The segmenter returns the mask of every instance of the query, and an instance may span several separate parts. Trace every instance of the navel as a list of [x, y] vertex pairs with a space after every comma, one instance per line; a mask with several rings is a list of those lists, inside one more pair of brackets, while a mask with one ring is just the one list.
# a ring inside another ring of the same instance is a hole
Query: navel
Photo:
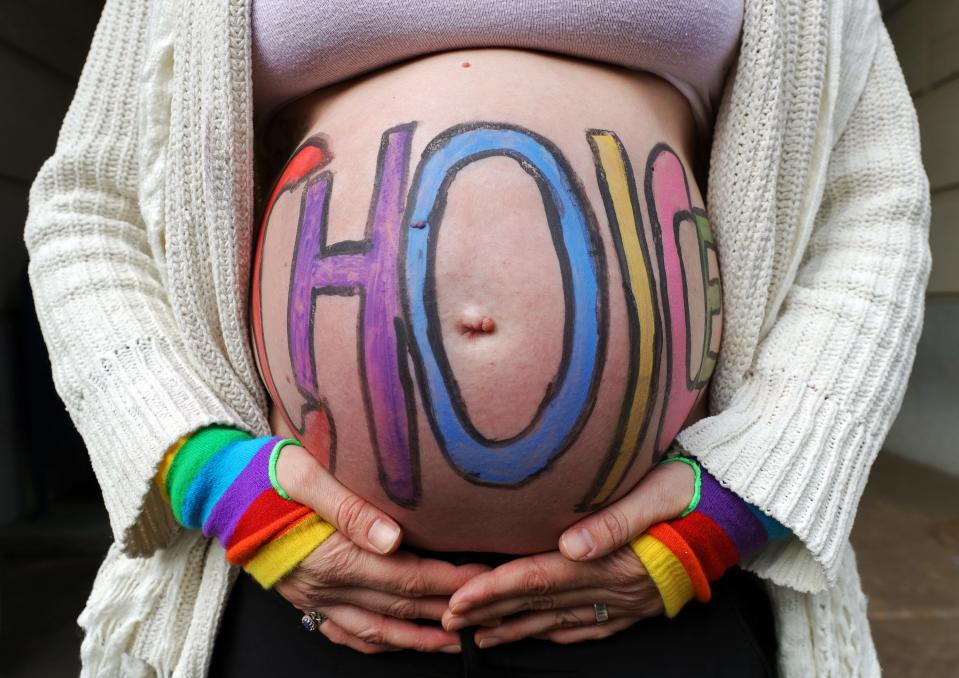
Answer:
[[463, 312], [456, 321], [456, 328], [463, 336], [473, 337], [493, 334], [496, 330], [497, 326], [495, 321], [489, 316], [471, 309]]

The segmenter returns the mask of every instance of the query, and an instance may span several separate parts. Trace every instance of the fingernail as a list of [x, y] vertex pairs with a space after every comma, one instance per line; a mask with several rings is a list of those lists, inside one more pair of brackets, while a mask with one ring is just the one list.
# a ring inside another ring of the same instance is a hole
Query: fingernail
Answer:
[[399, 534], [399, 528], [382, 519], [377, 519], [370, 528], [368, 535], [369, 542], [378, 550], [382, 553], [388, 553], [392, 548]]
[[563, 537], [563, 542], [566, 552], [574, 559], [580, 559], [584, 557], [595, 548], [595, 543], [589, 531], [584, 528], [565, 533]]
[[440, 652], [447, 653], [461, 653], [461, 645], [448, 645], [440, 648]]
[[493, 637], [489, 637], [481, 640], [477, 643], [478, 647], [482, 649], [487, 649], [495, 646], [501, 643], [501, 640]]
[[453, 615], [460, 615], [466, 612], [470, 609], [471, 605], [469, 602], [462, 601], [455, 604], [451, 606], [450, 610]]
[[461, 617], [451, 619], [447, 624], [446, 629], [452, 633], [466, 627], [467, 623], [465, 619]]

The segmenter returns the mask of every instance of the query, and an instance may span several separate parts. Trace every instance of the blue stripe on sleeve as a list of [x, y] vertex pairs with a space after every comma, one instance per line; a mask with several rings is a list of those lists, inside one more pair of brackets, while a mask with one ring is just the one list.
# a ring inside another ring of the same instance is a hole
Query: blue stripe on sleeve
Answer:
[[192, 528], [202, 528], [217, 502], [252, 459], [256, 453], [264, 444], [264, 438], [234, 441], [217, 451], [195, 476], [182, 502], [181, 515], [183, 524]]

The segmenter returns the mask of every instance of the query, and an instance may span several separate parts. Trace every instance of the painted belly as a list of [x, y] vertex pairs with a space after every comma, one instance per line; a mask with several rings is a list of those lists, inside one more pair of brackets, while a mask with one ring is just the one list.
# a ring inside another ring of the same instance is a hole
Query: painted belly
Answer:
[[[669, 144], [657, 144], [636, 163], [614, 130], [584, 128], [580, 141], [590, 152], [591, 172], [576, 171], [557, 144], [527, 126], [479, 120], [452, 125], [433, 137], [417, 157], [412, 151], [417, 122], [401, 122], [381, 132], [364, 238], [331, 241], [329, 216], [337, 167], [348, 159], [333, 155], [331, 138], [312, 137], [294, 154], [273, 191], [263, 221], [255, 260], [251, 318], [258, 362], [274, 405], [274, 428], [295, 436], [346, 485], [398, 518], [411, 542], [430, 549], [530, 552], [554, 548], [559, 532], [584, 513], [616, 498], [635, 484], [680, 430], [701, 397], [715, 363], [721, 328], [721, 296], [716, 250], [705, 211], [693, 205], [688, 174]], [[481, 199], [471, 188], [493, 163], [511, 178]], [[518, 210], [504, 197], [512, 190], [539, 197]], [[459, 238], [476, 238], [465, 255]]]

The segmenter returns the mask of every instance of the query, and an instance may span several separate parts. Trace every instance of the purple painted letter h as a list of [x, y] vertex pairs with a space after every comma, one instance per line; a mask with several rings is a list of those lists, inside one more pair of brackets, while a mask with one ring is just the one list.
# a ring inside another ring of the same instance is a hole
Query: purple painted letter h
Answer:
[[358, 295], [360, 299], [360, 316], [358, 324], [360, 373], [372, 443], [379, 461], [381, 478], [392, 499], [403, 505], [414, 505], [418, 492], [418, 482], [411, 456], [410, 429], [415, 426], [415, 413], [407, 402], [403, 381], [407, 373], [405, 332], [398, 286], [397, 264], [412, 134], [416, 123], [409, 123], [386, 130], [382, 138], [373, 193], [374, 204], [366, 229], [366, 238], [361, 241], [344, 241], [326, 246], [329, 197], [333, 174], [327, 170], [310, 180], [304, 194], [296, 243], [289, 301], [288, 328], [291, 359], [298, 388], [311, 403], [320, 403], [314, 348], [314, 327], [315, 299], [317, 295]]

